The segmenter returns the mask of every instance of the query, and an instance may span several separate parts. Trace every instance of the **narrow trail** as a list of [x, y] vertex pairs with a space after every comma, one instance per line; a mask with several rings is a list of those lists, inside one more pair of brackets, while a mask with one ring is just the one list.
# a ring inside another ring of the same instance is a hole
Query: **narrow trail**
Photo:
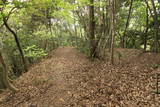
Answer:
[[74, 72], [81, 68], [81, 70], [87, 61], [88, 60], [84, 57], [86, 56], [80, 55], [75, 49], [68, 47], [62, 48], [64, 47], [60, 48], [59, 48], [55, 51], [53, 53], [50, 58], [46, 59], [39, 64], [34, 67], [30, 69], [30, 71], [22, 76], [17, 80], [17, 84], [20, 88], [20, 92], [19, 92], [15, 94], [9, 92], [7, 97], [2, 105], [0, 105], [2, 107], [30, 107], [62, 107], [69, 106], [67, 103], [73, 95], [72, 90], [73, 90], [72, 85], [76, 83], [78, 81], [76, 77], [74, 77]]

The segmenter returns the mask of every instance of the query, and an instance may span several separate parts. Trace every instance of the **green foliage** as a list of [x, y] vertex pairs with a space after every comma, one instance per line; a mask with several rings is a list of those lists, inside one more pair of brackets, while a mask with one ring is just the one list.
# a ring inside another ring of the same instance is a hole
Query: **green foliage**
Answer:
[[32, 58], [39, 58], [47, 55], [47, 54], [43, 49], [39, 48], [35, 45], [31, 45], [33, 46], [28, 46], [24, 49], [25, 55], [25, 57]]

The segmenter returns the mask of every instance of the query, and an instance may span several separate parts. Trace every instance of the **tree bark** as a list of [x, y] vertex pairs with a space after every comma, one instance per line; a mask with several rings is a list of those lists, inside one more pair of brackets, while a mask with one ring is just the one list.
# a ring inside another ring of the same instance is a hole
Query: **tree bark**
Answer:
[[111, 64], [114, 64], [114, 47], [115, 33], [115, 0], [111, 0], [110, 4], [111, 6], [111, 15], [110, 13], [111, 17], [111, 38], [112, 36], [111, 43], [111, 54], [110, 58]]
[[127, 29], [129, 25], [131, 14], [132, 10], [133, 0], [131, 0], [130, 7], [129, 6], [129, 11], [126, 24], [124, 32], [122, 39], [122, 48], [123, 48], [127, 47], [125, 46], [126, 44], [125, 45], [126, 39], [126, 35]]
[[149, 25], [148, 27], [149, 22], [149, 18], [148, 9], [148, 5], [146, 8], [146, 28], [144, 36], [144, 51], [146, 51], [147, 45], [147, 40]]
[[23, 51], [20, 44], [17, 34], [11, 29], [6, 20], [4, 16], [3, 21], [3, 22], [5, 26], [8, 30], [10, 32], [11, 32], [14, 37], [15, 41], [21, 56], [24, 67], [25, 72], [27, 72], [28, 71], [26, 62]]
[[11, 91], [16, 92], [19, 90], [11, 84], [8, 79], [8, 74], [7, 67], [5, 63], [1, 52], [0, 53], [0, 64], [2, 64], [3, 69], [2, 74], [3, 82], [5, 86], [6, 87], [10, 89]]
[[75, 40], [76, 43], [75, 46], [78, 47], [78, 39], [77, 41], [78, 37], [78, 33], [76, 24], [76, 20], [74, 16], [74, 28]]
[[153, 14], [154, 21], [155, 31], [156, 29], [155, 35], [154, 48], [153, 52], [154, 50], [154, 52], [158, 52], [158, 41], [159, 37], [158, 39], [159, 31], [159, 29], [158, 16], [155, 4], [154, 0], [151, 0], [151, 3], [153, 8], [154, 16]]
[[90, 35], [89, 33], [90, 43], [90, 57], [93, 58], [97, 58], [98, 56], [96, 49], [97, 46], [96, 45], [95, 30], [95, 26], [94, 11], [94, 0], [90, 0], [89, 13], [89, 20], [90, 18], [89, 27], [89, 31]]

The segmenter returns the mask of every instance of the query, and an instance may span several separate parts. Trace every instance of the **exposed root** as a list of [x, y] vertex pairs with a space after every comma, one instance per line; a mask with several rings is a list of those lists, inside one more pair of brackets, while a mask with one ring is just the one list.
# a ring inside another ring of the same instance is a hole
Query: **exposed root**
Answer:
[[9, 82], [8, 75], [7, 67], [5, 63], [1, 53], [0, 54], [0, 63], [1, 63], [3, 68], [2, 75], [4, 85], [12, 91], [15, 92], [19, 91], [18, 90], [15, 86], [14, 88], [14, 85]]

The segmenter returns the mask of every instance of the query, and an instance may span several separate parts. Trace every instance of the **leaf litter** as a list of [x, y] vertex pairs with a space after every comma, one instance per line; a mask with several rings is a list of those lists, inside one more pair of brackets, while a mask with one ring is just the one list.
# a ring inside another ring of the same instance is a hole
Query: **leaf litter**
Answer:
[[38, 64], [30, 68], [29, 72], [26, 73], [16, 80], [16, 86], [19, 86], [20, 91], [16, 93], [13, 93], [8, 90], [1, 94], [0, 97], [1, 100], [0, 107], [159, 107], [160, 103], [160, 96], [152, 92], [156, 90], [156, 82], [153, 76], [156, 73], [160, 73], [159, 64], [160, 66], [160, 55], [153, 53], [144, 53], [138, 50], [132, 49], [115, 49], [123, 55], [121, 60], [117, 57], [115, 60], [115, 65], [110, 65], [108, 61], [99, 61], [97, 60], [93, 62], [87, 59], [87, 57], [76, 50], [72, 48], [68, 47], [62, 47], [57, 49], [51, 53], [49, 58], [43, 60]]

